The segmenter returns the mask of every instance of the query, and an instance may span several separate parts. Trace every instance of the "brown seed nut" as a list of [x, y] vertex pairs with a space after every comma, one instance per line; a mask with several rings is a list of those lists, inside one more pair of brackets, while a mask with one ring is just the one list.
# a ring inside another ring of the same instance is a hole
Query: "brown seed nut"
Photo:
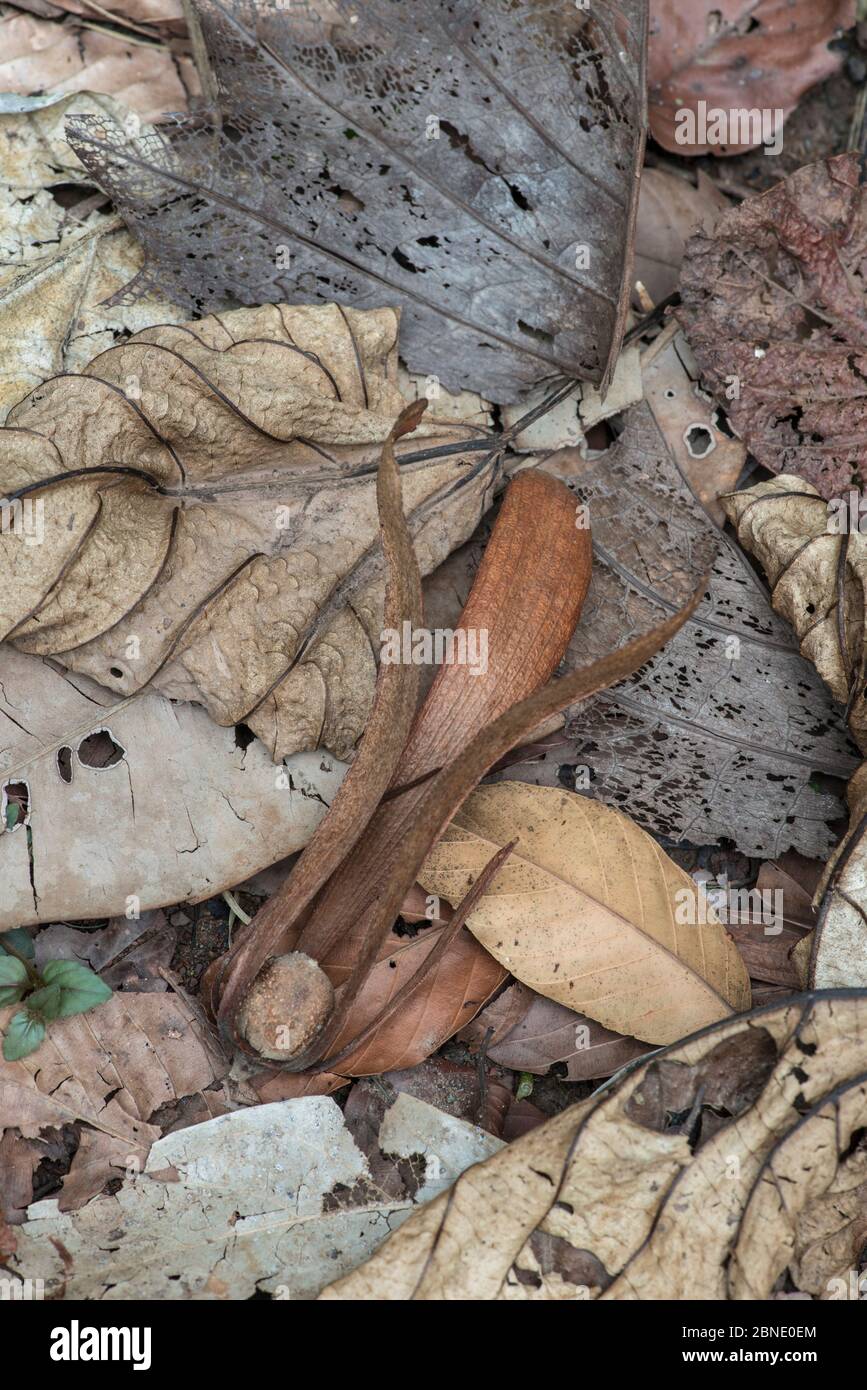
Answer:
[[264, 1057], [274, 1060], [287, 1060], [303, 1049], [323, 1027], [333, 1008], [334, 992], [331, 982], [315, 961], [303, 953], [295, 952], [269, 960], [255, 979], [239, 1012], [238, 1023], [241, 1036]]

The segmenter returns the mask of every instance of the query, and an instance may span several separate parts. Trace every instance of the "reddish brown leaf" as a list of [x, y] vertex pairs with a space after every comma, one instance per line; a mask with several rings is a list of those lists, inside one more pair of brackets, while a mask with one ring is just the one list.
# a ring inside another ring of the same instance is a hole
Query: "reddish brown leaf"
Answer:
[[733, 426], [757, 459], [774, 473], [794, 473], [810, 481], [826, 499], [848, 489], [855, 477], [867, 482], [864, 441], [867, 436], [867, 315], [862, 284], [863, 249], [867, 235], [867, 201], [856, 154], [847, 154], [804, 167], [765, 194], [747, 200], [721, 217], [712, 237], [700, 232], [690, 241], [682, 268], [680, 317], [706, 382], [725, 405]]
[[649, 40], [649, 117], [653, 137], [668, 150], [683, 155], [731, 155], [767, 142], [763, 135], [727, 125], [724, 142], [699, 138], [685, 143], [676, 138], [686, 123], [677, 121], [678, 111], [696, 111], [702, 101], [708, 111], [780, 110], [784, 118], [797, 104], [803, 92], [838, 69], [842, 58], [828, 47], [832, 39], [855, 22], [853, 0], [688, 0], [653, 0]]

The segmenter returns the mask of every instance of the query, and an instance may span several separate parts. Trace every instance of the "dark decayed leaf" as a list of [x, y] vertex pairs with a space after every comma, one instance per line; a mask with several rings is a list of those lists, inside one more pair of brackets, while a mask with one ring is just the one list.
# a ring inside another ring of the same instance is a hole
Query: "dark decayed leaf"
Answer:
[[[630, 411], [622, 437], [599, 461], [575, 480], [579, 494], [588, 504], [594, 544], [594, 568], [584, 616], [570, 646], [568, 662], [576, 667], [621, 644], [682, 603], [715, 552], [708, 594], [693, 617], [636, 675], [576, 710], [566, 726], [573, 745], [534, 762], [509, 766], [505, 777], [572, 787], [623, 809], [643, 826], [670, 839], [709, 843], [732, 838], [743, 853], [771, 859], [791, 846], [810, 856], [826, 857], [836, 838], [827, 823], [843, 814], [841, 799], [814, 781], [816, 772], [847, 779], [857, 764], [841, 715], [808, 662], [801, 657], [788, 625], [773, 613], [760, 580], [738, 550], [710, 522], [674, 467], [649, 407], [643, 403]], [[456, 575], [471, 562], [473, 542], [446, 563]]]
[[867, 225], [867, 203], [856, 154], [845, 154], [804, 167], [761, 196], [747, 200], [721, 217], [712, 236], [699, 232], [688, 244], [681, 277], [682, 307], [678, 312], [705, 379], [725, 406], [734, 427], [758, 460], [774, 473], [794, 473], [812, 482], [826, 499], [866, 480], [864, 441], [867, 428], [867, 316], [862, 277]]
[[598, 382], [608, 377], [617, 355], [626, 305], [628, 253], [643, 129], [645, 0], [625, 0], [586, 7], [548, 0], [417, 0], [411, 7], [393, 0], [330, 0], [266, 9], [247, 0], [195, 0], [210, 67], [203, 85], [215, 98], [221, 117], [180, 121], [172, 134], [128, 135], [100, 117], [71, 124], [70, 141], [96, 182], [112, 197], [149, 255], [144, 284], [158, 282], [185, 303], [337, 300], [345, 304], [402, 307], [405, 360], [412, 369], [437, 375], [450, 388], [471, 387], [498, 401], [512, 400], [520, 388], [559, 371]]

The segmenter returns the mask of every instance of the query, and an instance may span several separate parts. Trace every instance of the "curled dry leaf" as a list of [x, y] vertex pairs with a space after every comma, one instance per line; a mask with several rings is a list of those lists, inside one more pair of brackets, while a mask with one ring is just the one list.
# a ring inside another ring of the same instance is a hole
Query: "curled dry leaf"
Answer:
[[312, 1298], [337, 1271], [351, 1271], [419, 1206], [435, 1197], [465, 1169], [502, 1148], [497, 1139], [410, 1096], [400, 1094], [362, 1150], [351, 1135], [333, 1099], [312, 1097], [238, 1110], [165, 1136], [153, 1146], [146, 1168], [112, 1195], [90, 1202], [83, 1211], [64, 1215], [52, 1199], [31, 1206], [27, 1225], [16, 1228], [16, 1249], [8, 1268], [21, 1279], [43, 1279], [47, 1297], [66, 1299], [248, 1299], [263, 1291], [281, 1299]]
[[690, 241], [682, 268], [680, 321], [684, 325], [704, 377], [724, 405], [737, 432], [761, 464], [776, 473], [796, 473], [813, 483], [824, 497], [832, 497], [866, 475], [862, 471], [867, 413], [865, 337], [867, 320], [862, 281], [864, 245], [867, 234], [867, 196], [860, 180], [857, 154], [846, 154], [803, 167], [766, 193], [747, 200], [721, 217], [712, 236], [699, 233]]
[[619, 812], [567, 791], [508, 782], [475, 790], [424, 863], [419, 882], [430, 892], [457, 903], [500, 846], [516, 840], [515, 849], [467, 920], [468, 929], [503, 966], [532, 989], [593, 1018], [609, 1030], [659, 1046], [750, 1006], [749, 978], [736, 948], [711, 909], [702, 922], [694, 883], [645, 832]]
[[[382, 617], [382, 584], [375, 495], [375, 460], [402, 401], [396, 386], [398, 317], [394, 311], [270, 305], [206, 318], [189, 325], [156, 326], [101, 354], [82, 374], [51, 379], [13, 409], [4, 430], [0, 490], [14, 502], [42, 504], [45, 545], [28, 545], [16, 527], [0, 537], [0, 634], [22, 651], [59, 656], [64, 665], [128, 696], [148, 685], [177, 700], [198, 699], [221, 725], [245, 723], [262, 737], [275, 758], [321, 744], [339, 757], [352, 750], [370, 710]], [[422, 571], [429, 571], [469, 534], [483, 510], [498, 467], [488, 450], [466, 453], [461, 445], [481, 439], [473, 429], [442, 422], [399, 455], [406, 506]]]
[[110, 95], [146, 120], [159, 120], [164, 113], [186, 111], [190, 97], [200, 93], [196, 70], [190, 58], [172, 54], [168, 48], [155, 44], [131, 44], [111, 30], [81, 27], [71, 20], [61, 24], [24, 14], [7, 14], [0, 22], [0, 89], [3, 93], [54, 95], [88, 91]]
[[[847, 707], [851, 729], [863, 752], [867, 750], [865, 587], [867, 571], [867, 540], [845, 511], [837, 514], [811, 484], [796, 476], [785, 475], [728, 497], [724, 504], [742, 545], [759, 560], [767, 575], [775, 608], [792, 624], [800, 640], [802, 652], [811, 659], [836, 698]], [[862, 764], [851, 780], [848, 791], [850, 818], [848, 832], [832, 857], [825, 876], [810, 965], [810, 982], [820, 987], [867, 984], [867, 767]]]
[[237, 0], [195, 0], [210, 69], [202, 82], [220, 110], [211, 128], [200, 118], [180, 123], [172, 138], [130, 139], [116, 123], [82, 119], [70, 137], [97, 184], [108, 192], [149, 255], [147, 282], [160, 284], [179, 302], [307, 302], [316, 295], [363, 308], [389, 303], [402, 308], [404, 356], [411, 370], [435, 374], [451, 391], [467, 386], [507, 403], [524, 387], [558, 371], [598, 382], [609, 375], [617, 356], [627, 301], [627, 262], [643, 133], [645, 0], [617, 0], [600, 10], [508, 0], [421, 0], [410, 10], [383, 0], [337, 0], [296, 13]]
[[[853, 0], [689, 0], [653, 0], [649, 40], [649, 113], [652, 135], [664, 148], [681, 155], [730, 155], [767, 142], [772, 131], [754, 119], [730, 128], [733, 112], [754, 117], [762, 111], [781, 112], [774, 125], [778, 127], [806, 90], [841, 67], [841, 58], [828, 45], [855, 21]], [[677, 116], [680, 111], [696, 112], [702, 101], [708, 114], [710, 141], [701, 125], [692, 133]], [[722, 109], [728, 118], [721, 133], [711, 125], [713, 110]]]
[[[143, 1168], [151, 1145], [162, 1131], [150, 1120], [161, 1106], [205, 1089], [228, 1072], [229, 1062], [185, 1002], [178, 995], [155, 993], [116, 994], [92, 1013], [55, 1021], [38, 1050], [20, 1062], [0, 1062], [0, 1130], [16, 1127], [24, 1139], [70, 1124], [82, 1124], [81, 1140], [69, 1172], [62, 1180], [60, 1211], [79, 1204], [100, 1191], [106, 1182], [131, 1168]], [[17, 1006], [2, 1010], [0, 1026], [4, 1026]]]
[[[816, 1232], [835, 1229], [828, 1195], [850, 1194], [836, 1224], [840, 1243], [821, 1271], [839, 1270], [853, 1246], [852, 1195], [864, 1181], [864, 1161], [857, 1142], [867, 1120], [867, 992], [809, 994], [715, 1025], [645, 1061], [596, 1098], [571, 1108], [473, 1170], [401, 1229], [363, 1267], [323, 1291], [324, 1299], [730, 1299], [768, 1299], [783, 1272], [798, 1273], [805, 1251], [815, 1249]], [[821, 1296], [839, 1296], [826, 1283]]]
[[864, 588], [867, 581], [867, 537], [858, 530], [858, 514], [852, 529], [847, 509], [830, 507], [814, 486], [800, 477], [787, 474], [725, 497], [725, 510], [736, 529], [738, 542], [758, 560], [767, 575], [773, 606], [795, 629], [803, 654], [810, 659], [838, 702], [848, 708], [850, 728], [862, 751], [867, 751], [867, 699], [862, 688], [867, 652], [867, 607]]

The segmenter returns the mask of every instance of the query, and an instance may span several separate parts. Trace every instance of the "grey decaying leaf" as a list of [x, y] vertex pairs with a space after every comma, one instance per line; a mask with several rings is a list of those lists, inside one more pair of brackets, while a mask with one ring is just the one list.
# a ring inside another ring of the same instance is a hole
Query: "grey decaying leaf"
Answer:
[[[567, 727], [570, 746], [548, 753], [544, 761], [510, 765], [503, 776], [576, 788], [623, 809], [648, 830], [671, 839], [711, 844], [729, 838], [745, 853], [771, 859], [791, 846], [812, 857], [825, 858], [835, 840], [827, 823], [845, 813], [838, 796], [810, 785], [814, 772], [847, 779], [859, 761], [846, 736], [844, 720], [809, 663], [801, 657], [789, 626], [774, 614], [760, 580], [742, 556], [710, 522], [672, 462], [648, 405], [633, 407], [620, 440], [575, 483], [588, 508], [594, 543], [594, 570], [587, 601], [567, 659], [570, 666], [582, 665], [646, 629], [683, 602], [712, 560], [713, 566], [707, 597], [667, 647], [630, 680], [572, 711]], [[456, 574], [471, 561], [472, 542], [443, 567]], [[589, 787], [576, 777], [576, 769], [586, 769]]]
[[194, 0], [211, 67], [203, 86], [215, 94], [220, 115], [179, 121], [173, 132], [128, 137], [115, 122], [84, 118], [70, 124], [70, 141], [98, 184], [110, 193], [149, 255], [147, 276], [190, 305], [231, 297], [242, 302], [335, 300], [361, 307], [399, 305], [404, 313], [402, 346], [410, 369], [437, 374], [449, 389], [471, 386], [497, 402], [513, 399], [519, 389], [561, 371], [596, 382], [607, 379], [618, 350], [625, 309], [637, 166], [643, 141], [645, 0], [607, 0], [586, 10], [555, 0], [425, 0], [406, 7], [393, 0], [326, 0], [269, 13], [246, 0]]

